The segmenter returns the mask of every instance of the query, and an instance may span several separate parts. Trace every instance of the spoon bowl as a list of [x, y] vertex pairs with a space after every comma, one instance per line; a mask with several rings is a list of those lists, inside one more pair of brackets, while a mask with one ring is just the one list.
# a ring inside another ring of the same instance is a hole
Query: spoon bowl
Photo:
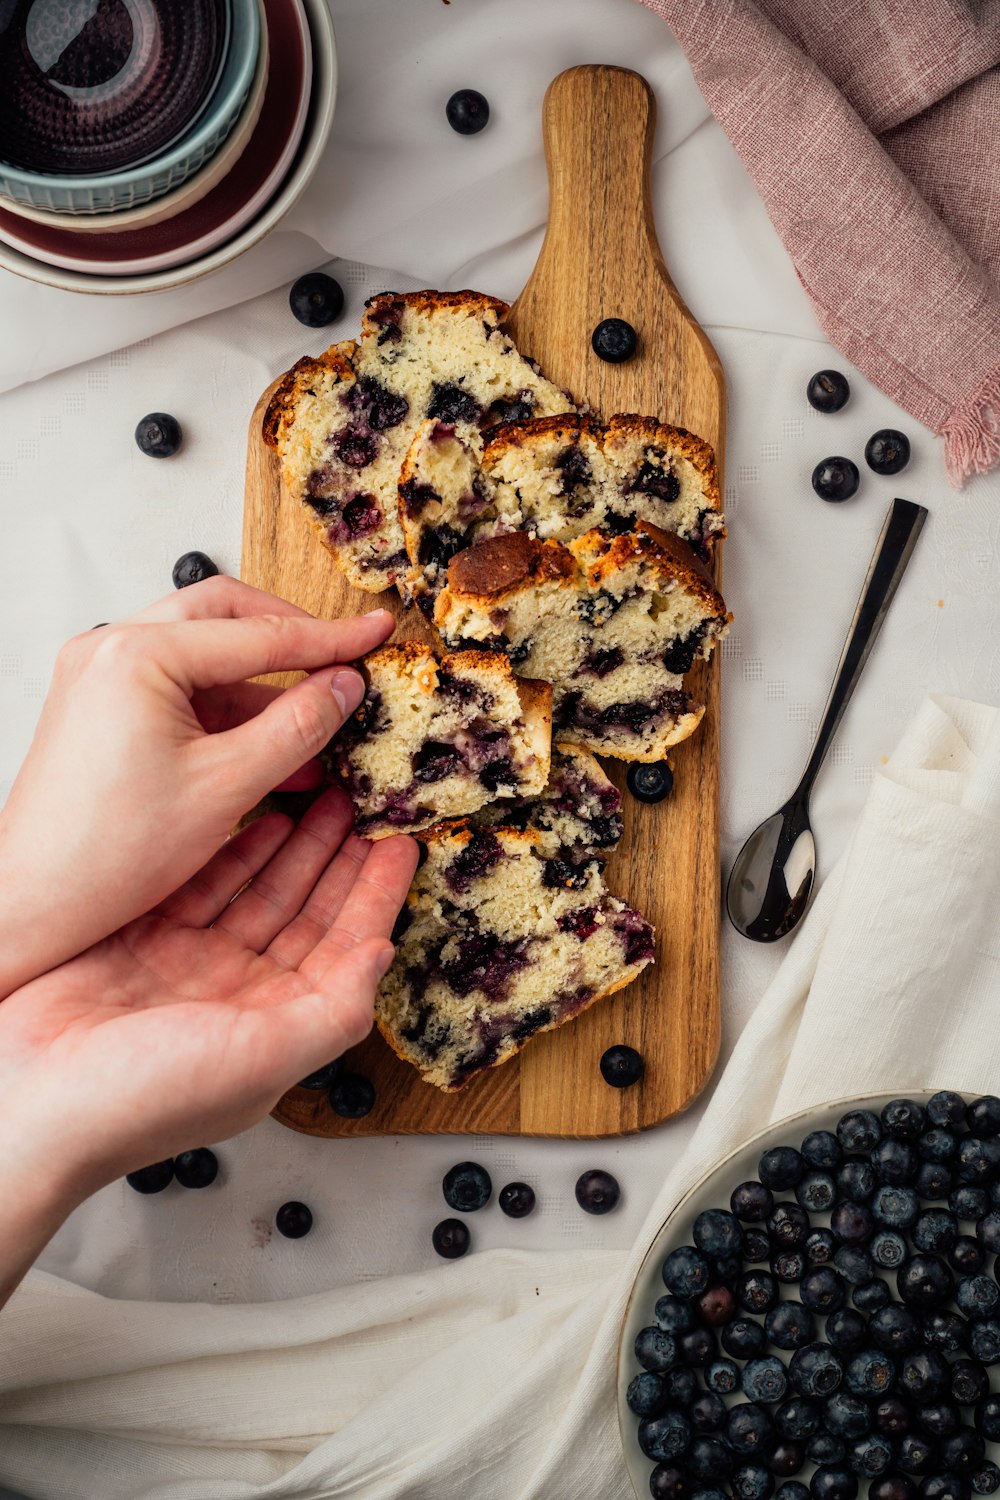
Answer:
[[762, 822], [748, 838], [733, 865], [727, 888], [727, 911], [733, 925], [745, 936], [760, 942], [775, 942], [792, 930], [803, 915], [810, 899], [816, 872], [816, 847], [809, 821], [807, 803], [792, 801]]

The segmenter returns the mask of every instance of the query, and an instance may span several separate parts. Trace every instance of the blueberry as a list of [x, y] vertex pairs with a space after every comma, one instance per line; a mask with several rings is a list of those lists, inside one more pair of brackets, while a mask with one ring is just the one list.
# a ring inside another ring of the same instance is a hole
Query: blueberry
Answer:
[[313, 1215], [307, 1205], [297, 1201], [289, 1201], [279, 1208], [275, 1216], [275, 1226], [280, 1234], [291, 1239], [297, 1239], [305, 1236], [313, 1226]]
[[180, 1153], [174, 1160], [174, 1172], [177, 1182], [185, 1188], [198, 1189], [206, 1187], [216, 1180], [218, 1172], [218, 1159], [209, 1148], [197, 1148]]
[[789, 1300], [781, 1302], [765, 1316], [765, 1331], [772, 1344], [783, 1350], [792, 1350], [814, 1341], [816, 1337], [815, 1319], [809, 1309], [797, 1302]]
[[[602, 1215], [612, 1211], [620, 1201], [621, 1191], [618, 1182], [610, 1173], [599, 1169], [594, 1169], [581, 1174], [575, 1185], [575, 1193], [577, 1204], [586, 1212], [597, 1215]], [[673, 1291], [678, 1290], [673, 1287], [668, 1288]]]
[[741, 1271], [742, 1261], [739, 1254], [713, 1257], [711, 1262], [713, 1278], [727, 1287], [731, 1287], [735, 1282]]
[[1000, 1468], [990, 1460], [984, 1460], [970, 1473], [969, 1478], [972, 1490], [977, 1494], [988, 1495], [995, 1493], [1000, 1486]]
[[778, 1190], [792, 1188], [801, 1181], [805, 1173], [805, 1164], [800, 1153], [792, 1147], [777, 1147], [764, 1152], [759, 1161], [758, 1174], [760, 1181], [770, 1188]]
[[737, 1318], [723, 1328], [721, 1335], [722, 1346], [726, 1353], [738, 1359], [748, 1359], [765, 1356], [768, 1347], [766, 1335], [762, 1325], [749, 1318]]
[[874, 1149], [870, 1159], [879, 1183], [902, 1184], [910, 1182], [915, 1175], [919, 1164], [919, 1157], [914, 1147], [905, 1141], [888, 1138], [880, 1142]]
[[738, 1220], [733, 1214], [718, 1209], [709, 1209], [701, 1212], [695, 1220], [692, 1233], [696, 1247], [707, 1255], [714, 1256], [735, 1254], [741, 1249], [742, 1233]]
[[907, 1258], [907, 1243], [901, 1235], [891, 1230], [880, 1230], [873, 1236], [870, 1246], [870, 1253], [875, 1264], [884, 1269], [896, 1269]]
[[893, 1455], [892, 1445], [883, 1437], [876, 1434], [870, 1434], [854, 1441], [848, 1448], [848, 1463], [854, 1473], [863, 1478], [872, 1479], [879, 1477], [891, 1467]]
[[668, 1294], [659, 1298], [654, 1306], [654, 1314], [660, 1327], [669, 1332], [676, 1333], [686, 1332], [695, 1326], [695, 1310], [689, 1302], [680, 1300], [677, 1296]]
[[994, 1254], [1000, 1253], [1000, 1213], [995, 1208], [976, 1222], [976, 1238], [980, 1245], [987, 1251]]
[[923, 1474], [928, 1470], [934, 1458], [935, 1449], [933, 1444], [924, 1434], [916, 1432], [907, 1432], [898, 1442], [896, 1452], [896, 1467], [908, 1474]]
[[910, 457], [910, 442], [904, 433], [893, 429], [880, 429], [869, 438], [865, 448], [865, 458], [868, 465], [874, 472], [883, 475], [893, 475], [902, 471], [906, 466]]
[[846, 1443], [841, 1439], [826, 1431], [819, 1431], [806, 1444], [806, 1455], [810, 1462], [817, 1464], [835, 1464], [843, 1461], [846, 1457]]
[[817, 1342], [804, 1346], [793, 1354], [788, 1373], [790, 1383], [799, 1394], [813, 1396], [829, 1396], [840, 1385], [843, 1375], [843, 1363], [833, 1348], [821, 1342]]
[[810, 1491], [803, 1483], [792, 1480], [781, 1484], [775, 1493], [775, 1500], [809, 1500]]
[[852, 1161], [845, 1163], [836, 1171], [835, 1180], [839, 1191], [844, 1197], [856, 1202], [868, 1202], [874, 1194], [877, 1184], [874, 1170], [869, 1161]]
[[842, 409], [849, 399], [850, 389], [848, 382], [841, 372], [834, 370], [824, 370], [814, 374], [807, 386], [807, 398], [811, 406], [818, 411], [828, 415]]
[[735, 1311], [735, 1298], [731, 1289], [723, 1284], [709, 1287], [697, 1300], [697, 1310], [701, 1321], [710, 1326], [720, 1326], [730, 1321]]
[[190, 551], [179, 557], [173, 566], [171, 575], [174, 588], [180, 589], [218, 575], [220, 571], [216, 564], [204, 553], [199, 551]]
[[152, 1194], [164, 1190], [174, 1178], [174, 1162], [172, 1158], [168, 1158], [127, 1174], [125, 1180], [135, 1191], [144, 1194]]
[[864, 1108], [847, 1112], [837, 1124], [836, 1131], [838, 1141], [845, 1152], [857, 1154], [870, 1154], [881, 1139], [883, 1134], [880, 1119], [871, 1111]]
[[[771, 1416], [760, 1405], [743, 1403], [730, 1407], [726, 1429], [726, 1442], [730, 1449], [742, 1457], [748, 1457], [766, 1452], [773, 1438], [773, 1422]], [[780, 1362], [774, 1361], [782, 1372]]]
[[591, 342], [595, 354], [604, 361], [615, 363], [622, 363], [632, 358], [637, 350], [638, 342], [637, 333], [633, 326], [623, 319], [613, 317], [602, 320], [594, 329]]
[[922, 1337], [922, 1326], [918, 1317], [912, 1310], [899, 1304], [893, 1304], [878, 1309], [870, 1319], [869, 1332], [872, 1342], [881, 1350], [894, 1355], [906, 1354], [918, 1347]]
[[961, 1425], [961, 1415], [958, 1409], [949, 1403], [939, 1402], [918, 1406], [915, 1411], [919, 1428], [931, 1439], [946, 1437], [957, 1431]]
[[771, 1356], [749, 1361], [743, 1368], [741, 1382], [743, 1391], [749, 1401], [756, 1403], [770, 1403], [780, 1401], [785, 1396], [787, 1388], [787, 1378], [784, 1366], [778, 1358]]
[[902, 1475], [893, 1474], [883, 1476], [873, 1481], [868, 1490], [868, 1500], [916, 1500], [917, 1491], [911, 1480]]
[[795, 1187], [795, 1197], [800, 1206], [811, 1212], [821, 1213], [831, 1208], [837, 1190], [833, 1178], [827, 1173], [813, 1171], [806, 1174]]
[[774, 1491], [775, 1481], [771, 1471], [758, 1464], [744, 1464], [737, 1469], [730, 1480], [730, 1487], [734, 1500], [768, 1500]]
[[873, 1213], [864, 1205], [850, 1201], [842, 1201], [834, 1207], [831, 1217], [831, 1230], [842, 1244], [861, 1244], [871, 1237], [874, 1227]]
[[962, 1096], [953, 1091], [938, 1091], [928, 1102], [926, 1107], [928, 1119], [935, 1125], [950, 1129], [963, 1130], [968, 1129], [967, 1107]]
[[138, 447], [145, 455], [159, 459], [168, 458], [177, 453], [182, 443], [182, 430], [176, 418], [165, 412], [153, 412], [141, 418], [135, 429], [135, 440]]
[[464, 1255], [470, 1247], [471, 1237], [467, 1225], [456, 1219], [450, 1218], [441, 1221], [436, 1225], [432, 1233], [432, 1241], [433, 1247], [439, 1256], [449, 1259], [455, 1259]]
[[743, 1232], [742, 1253], [743, 1260], [751, 1264], [769, 1260], [771, 1255], [771, 1245], [768, 1236], [762, 1231], [754, 1229], [748, 1229]]
[[942, 1163], [932, 1162], [923, 1162], [918, 1170], [914, 1182], [914, 1188], [920, 1198], [930, 1201], [939, 1201], [947, 1198], [953, 1187], [953, 1175], [949, 1167]]
[[830, 1131], [818, 1130], [808, 1134], [802, 1142], [800, 1150], [801, 1154], [810, 1167], [818, 1171], [831, 1172], [841, 1163], [843, 1153], [837, 1138]]
[[716, 1337], [711, 1328], [698, 1327], [679, 1336], [678, 1345], [681, 1358], [686, 1365], [702, 1369], [714, 1360], [718, 1352]]
[[794, 1441], [804, 1441], [817, 1431], [822, 1420], [823, 1410], [819, 1403], [812, 1399], [795, 1396], [781, 1404], [776, 1410], [774, 1418], [777, 1430], [784, 1438]]
[[687, 1408], [697, 1396], [697, 1376], [693, 1370], [680, 1365], [662, 1377], [665, 1399], [668, 1404]]
[[919, 1252], [903, 1265], [897, 1274], [897, 1288], [903, 1301], [920, 1308], [931, 1309], [938, 1307], [951, 1296], [954, 1285], [954, 1277], [945, 1263], [936, 1256]]
[[875, 1404], [873, 1412], [873, 1425], [875, 1429], [894, 1440], [900, 1437], [910, 1430], [913, 1419], [909, 1407], [897, 1397], [889, 1396], [883, 1398]]
[[803, 1466], [805, 1459], [804, 1449], [801, 1444], [793, 1441], [784, 1440], [778, 1442], [773, 1449], [768, 1460], [768, 1464], [772, 1473], [778, 1476], [789, 1476], [798, 1473]]
[[918, 1138], [917, 1149], [922, 1158], [928, 1161], [943, 1163], [951, 1160], [957, 1152], [958, 1142], [954, 1133], [942, 1127], [932, 1126]]
[[985, 1365], [1000, 1363], [1000, 1320], [993, 1318], [978, 1320], [972, 1323], [968, 1337], [969, 1350], [973, 1356]]
[[977, 1221], [988, 1212], [990, 1199], [985, 1189], [963, 1184], [953, 1189], [948, 1198], [948, 1207], [962, 1221]]
[[864, 1397], [879, 1397], [890, 1391], [895, 1381], [896, 1371], [892, 1359], [881, 1350], [868, 1349], [860, 1351], [849, 1360], [844, 1373], [845, 1384], [852, 1394]]
[[341, 1069], [341, 1060], [332, 1061], [300, 1081], [296, 1086], [309, 1090], [325, 1090], [332, 1086]]
[[841, 1244], [834, 1256], [834, 1266], [843, 1279], [853, 1286], [872, 1280], [875, 1270], [874, 1264], [866, 1251], [859, 1246]]
[[683, 1299], [691, 1299], [701, 1294], [709, 1284], [710, 1268], [707, 1258], [692, 1246], [682, 1246], [671, 1252], [664, 1261], [662, 1269], [662, 1278], [669, 1291]]
[[732, 1471], [733, 1465], [731, 1455], [719, 1439], [711, 1437], [696, 1437], [691, 1441], [687, 1454], [687, 1468], [692, 1477], [697, 1481], [726, 1480]]
[[975, 1100], [967, 1109], [968, 1127], [977, 1137], [986, 1138], [1000, 1135], [1000, 1097], [987, 1095]]
[[967, 1428], [963, 1428], [950, 1436], [945, 1438], [940, 1445], [938, 1459], [942, 1467], [948, 1472], [968, 1476], [985, 1457], [985, 1442], [981, 1435]]
[[361, 1075], [349, 1072], [343, 1072], [337, 1077], [328, 1094], [330, 1104], [335, 1113], [345, 1118], [361, 1118], [367, 1115], [375, 1105], [375, 1088], [369, 1079]]
[[852, 497], [857, 491], [860, 478], [858, 468], [850, 459], [840, 456], [834, 456], [823, 460], [814, 468], [811, 481], [813, 489], [818, 496], [828, 502], [842, 502]]
[[960, 1311], [970, 1318], [988, 1318], [995, 1312], [1000, 1301], [1000, 1289], [993, 1277], [986, 1275], [975, 1275], [960, 1278], [955, 1290], [954, 1299]]
[[753, 1270], [744, 1273], [740, 1276], [734, 1288], [738, 1302], [746, 1312], [760, 1315], [765, 1313], [775, 1306], [779, 1297], [778, 1285], [775, 1278], [768, 1272]]
[[957, 1157], [956, 1172], [959, 1181], [980, 1186], [992, 1182], [1000, 1166], [1000, 1141], [995, 1138], [980, 1138], [968, 1136], [960, 1141]]
[[823, 1314], [831, 1313], [842, 1307], [846, 1300], [846, 1289], [842, 1279], [831, 1266], [819, 1266], [808, 1270], [802, 1279], [800, 1293], [804, 1305], [813, 1311]]
[[919, 1490], [920, 1500], [969, 1500], [969, 1484], [959, 1476], [947, 1473], [930, 1475], [922, 1481]]
[[733, 1360], [723, 1357], [711, 1362], [705, 1370], [704, 1378], [709, 1390], [720, 1396], [733, 1394], [739, 1387], [740, 1381], [739, 1368]]
[[679, 1353], [676, 1337], [655, 1325], [644, 1328], [638, 1333], [634, 1342], [634, 1354], [639, 1363], [648, 1371], [658, 1374], [665, 1373], [678, 1363]]
[[629, 767], [626, 777], [627, 788], [636, 800], [642, 803], [651, 804], [659, 802], [671, 792], [674, 784], [672, 770], [666, 761], [651, 763], [633, 762]]
[[858, 1479], [849, 1469], [830, 1466], [822, 1466], [815, 1471], [810, 1480], [810, 1491], [815, 1500], [854, 1500], [858, 1492]]
[[629, 1383], [626, 1393], [626, 1402], [632, 1412], [641, 1417], [657, 1416], [665, 1404], [663, 1383], [659, 1376], [649, 1371], [643, 1371], [635, 1376]]
[[924, 1314], [922, 1321], [924, 1342], [929, 1346], [941, 1349], [946, 1352], [954, 1352], [968, 1346], [968, 1324], [955, 1313], [939, 1310]]
[[804, 1253], [800, 1250], [782, 1251], [770, 1259], [771, 1269], [777, 1280], [783, 1283], [798, 1283], [807, 1269], [807, 1264]]
[[534, 1190], [528, 1184], [521, 1182], [514, 1182], [504, 1186], [498, 1195], [498, 1204], [504, 1214], [512, 1218], [523, 1218], [532, 1212], [535, 1206], [536, 1198]]
[[490, 119], [490, 106], [485, 97], [478, 91], [471, 89], [463, 89], [454, 93], [448, 100], [446, 106], [446, 116], [449, 124], [453, 130], [462, 135], [473, 135], [484, 129]]
[[727, 1407], [717, 1394], [710, 1390], [699, 1394], [687, 1409], [687, 1415], [694, 1432], [700, 1435], [710, 1435], [720, 1432], [727, 1420]]
[[911, 1227], [915, 1223], [920, 1211], [920, 1203], [915, 1191], [908, 1186], [884, 1184], [877, 1188], [872, 1200], [871, 1213], [876, 1223], [892, 1229], [903, 1229]]
[[949, 1386], [949, 1366], [940, 1353], [932, 1349], [916, 1349], [907, 1354], [901, 1362], [899, 1374], [900, 1393], [918, 1402], [932, 1402], [947, 1391]]
[[870, 1314], [887, 1306], [892, 1300], [890, 1289], [885, 1281], [877, 1278], [855, 1287], [852, 1298], [855, 1307], [864, 1314]]
[[989, 1376], [981, 1365], [969, 1359], [960, 1359], [951, 1365], [949, 1371], [949, 1389], [953, 1399], [960, 1405], [974, 1405], [989, 1393]]
[[690, 1489], [686, 1475], [679, 1469], [668, 1463], [658, 1463], [650, 1473], [649, 1486], [653, 1500], [686, 1500]]
[[808, 1265], [812, 1267], [831, 1264], [836, 1251], [838, 1242], [830, 1230], [826, 1228], [818, 1228], [810, 1232], [804, 1244], [803, 1249]]
[[872, 1419], [867, 1405], [856, 1397], [844, 1391], [839, 1391], [827, 1399], [824, 1405], [824, 1413], [826, 1430], [838, 1437], [852, 1440], [863, 1436], [869, 1432], [872, 1424]]
[[759, 1181], [751, 1180], [740, 1184], [733, 1190], [730, 1200], [730, 1208], [737, 1218], [745, 1222], [756, 1223], [764, 1222], [774, 1208], [773, 1193]]
[[989, 1441], [1000, 1441], [1000, 1395], [989, 1395], [977, 1404], [975, 1412], [975, 1428]]
[[449, 1207], [462, 1212], [472, 1212], [483, 1208], [489, 1201], [492, 1195], [492, 1181], [486, 1169], [474, 1162], [468, 1161], [457, 1164], [446, 1173], [442, 1182], [443, 1195]]
[[796, 1249], [803, 1246], [811, 1228], [808, 1214], [796, 1203], [782, 1202], [777, 1204], [767, 1221], [767, 1228], [772, 1245], [781, 1249]]
[[658, 1461], [668, 1461], [677, 1457], [685, 1451], [691, 1439], [691, 1427], [684, 1415], [678, 1410], [668, 1410], [656, 1417], [645, 1419], [639, 1422], [638, 1437], [640, 1447], [647, 1456]]
[[849, 1308], [842, 1308], [831, 1314], [827, 1319], [825, 1330], [826, 1339], [840, 1354], [854, 1353], [865, 1345], [867, 1334], [867, 1326], [864, 1318], [856, 1310]]
[[289, 295], [290, 308], [297, 321], [309, 327], [325, 327], [337, 319], [343, 310], [345, 298], [343, 288], [335, 279], [323, 272], [305, 273], [293, 283]]
[[633, 1085], [641, 1079], [644, 1069], [644, 1061], [642, 1055], [635, 1049], [627, 1045], [621, 1044], [608, 1048], [602, 1055], [600, 1061], [600, 1070], [605, 1082], [614, 1088], [624, 1088]]

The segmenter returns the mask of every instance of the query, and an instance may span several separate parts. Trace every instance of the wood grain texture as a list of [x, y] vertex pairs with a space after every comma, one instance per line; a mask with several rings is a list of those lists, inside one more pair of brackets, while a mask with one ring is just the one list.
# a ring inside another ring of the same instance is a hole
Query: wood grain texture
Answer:
[[[450, 1096], [425, 1084], [373, 1034], [349, 1060], [375, 1082], [377, 1102], [372, 1114], [353, 1122], [334, 1115], [323, 1097], [294, 1088], [277, 1106], [274, 1117], [298, 1130], [325, 1137], [398, 1133], [470, 1132], [588, 1137], [621, 1134], [651, 1126], [688, 1106], [709, 1079], [719, 1048], [719, 653], [690, 676], [691, 689], [708, 707], [697, 735], [671, 753], [676, 789], [666, 803], [646, 808], [624, 793], [625, 836], [607, 868], [608, 887], [644, 912], [657, 927], [657, 961], [639, 980], [559, 1030], [537, 1037], [514, 1060]], [[545, 144], [550, 177], [550, 219], [539, 261], [505, 323], [523, 352], [537, 359], [546, 374], [605, 417], [617, 411], [651, 414], [695, 432], [713, 445], [723, 468], [726, 388], [716, 353], [672, 286], [659, 249], [652, 217], [649, 176], [655, 103], [649, 86], [637, 73], [588, 65], [561, 74], [549, 88], [544, 105]], [[267, 391], [251, 419], [244, 532], [243, 578], [329, 618], [373, 607], [374, 599], [348, 586], [279, 485], [276, 460], [259, 435]], [[610, 316], [625, 318], [639, 331], [639, 352], [622, 366], [601, 362], [591, 349], [595, 324]], [[602, 1083], [598, 1063], [604, 1049], [625, 1042], [642, 1052], [647, 1069], [640, 1085], [617, 1091]], [[405, 616], [395, 599], [385, 596], [400, 618], [399, 637], [432, 638], [416, 611]], [[624, 765], [608, 760], [605, 767], [624, 792]]]

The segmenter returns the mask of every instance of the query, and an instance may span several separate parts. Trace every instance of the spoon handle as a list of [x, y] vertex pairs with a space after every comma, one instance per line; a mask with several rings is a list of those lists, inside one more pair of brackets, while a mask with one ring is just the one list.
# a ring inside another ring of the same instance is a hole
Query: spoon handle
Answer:
[[904, 499], [896, 498], [888, 511], [851, 624], [813, 748], [801, 780], [791, 801], [806, 800], [871, 651], [928, 513], [926, 508]]

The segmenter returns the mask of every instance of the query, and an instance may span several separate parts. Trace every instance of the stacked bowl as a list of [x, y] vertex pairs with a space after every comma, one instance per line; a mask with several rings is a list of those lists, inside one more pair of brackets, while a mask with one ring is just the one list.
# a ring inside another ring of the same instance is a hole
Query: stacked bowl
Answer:
[[3, 0], [0, 11], [0, 267], [69, 290], [119, 294], [168, 289], [203, 276], [232, 260], [267, 234], [300, 195], [318, 163], [332, 123], [336, 86], [334, 38], [327, 0]]

